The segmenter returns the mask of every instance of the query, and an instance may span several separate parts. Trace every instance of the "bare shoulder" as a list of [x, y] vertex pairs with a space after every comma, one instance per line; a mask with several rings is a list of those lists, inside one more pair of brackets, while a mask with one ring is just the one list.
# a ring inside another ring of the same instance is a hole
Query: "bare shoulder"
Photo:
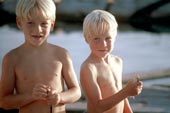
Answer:
[[118, 64], [122, 65], [123, 61], [122, 60], [119, 56], [111, 55], [112, 60], [117, 64]]
[[85, 77], [89, 76], [93, 76], [97, 75], [97, 73], [95, 65], [88, 57], [81, 65], [80, 72], [80, 76], [82, 77], [83, 76], [87, 76]]
[[11, 65], [15, 63], [15, 61], [16, 63], [18, 58], [19, 60], [18, 56], [19, 58], [19, 53], [21, 52], [19, 52], [21, 47], [16, 47], [18, 48], [15, 48], [11, 50], [6, 54], [4, 55], [3, 60], [3, 61], [7, 63], [8, 62], [10, 62]]
[[54, 50], [54, 52], [57, 51], [64, 53], [68, 51], [64, 48], [60, 46], [52, 44], [49, 44], [50, 49]]
[[67, 49], [64, 48], [59, 46], [50, 44], [50, 49], [51, 47], [50, 51], [51, 49], [51, 54], [52, 54], [54, 58], [63, 63], [64, 66], [67, 67], [71, 65], [72, 65], [72, 59], [70, 54]]
[[69, 51], [64, 48], [57, 45], [50, 44], [51, 49], [55, 56], [57, 56], [63, 58], [69, 58], [70, 56], [69, 52], [67, 52]]
[[81, 65], [81, 70], [92, 70], [94, 67], [93, 63], [91, 62], [89, 58], [87, 58]]

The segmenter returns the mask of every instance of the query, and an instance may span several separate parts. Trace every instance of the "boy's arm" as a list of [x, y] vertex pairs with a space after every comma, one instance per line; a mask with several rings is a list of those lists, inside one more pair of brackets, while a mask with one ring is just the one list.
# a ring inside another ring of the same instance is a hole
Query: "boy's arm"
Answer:
[[89, 67], [85, 66], [87, 67], [82, 67], [81, 70], [80, 79], [82, 87], [88, 99], [89, 101], [90, 99], [91, 104], [95, 106], [95, 107], [98, 111], [99, 112], [103, 112], [108, 110], [112, 108], [120, 102], [122, 101], [129, 96], [136, 95], [137, 95], [136, 86], [137, 86], [136, 83], [130, 82], [129, 82], [127, 86], [115, 94], [107, 98], [103, 99], [102, 100], [102, 95], [98, 84], [97, 79], [95, 76], [95, 69], [91, 68], [93, 67]]
[[124, 109], [123, 113], [133, 113], [132, 109], [131, 109], [128, 99], [125, 99], [124, 102]]
[[13, 57], [12, 58], [9, 54], [5, 56], [3, 60], [2, 67], [1, 85], [0, 90], [1, 88], [0, 97], [0, 104], [2, 108], [7, 109], [15, 109], [25, 105], [33, 101], [30, 95], [14, 94], [15, 84], [16, 86], [15, 80], [16, 82], [15, 73], [15, 69], [14, 71], [15, 65], [15, 61]]
[[82, 66], [81, 71], [80, 78], [81, 84], [86, 96], [91, 103], [93, 106], [94, 104], [94, 108], [96, 108], [97, 112], [103, 112], [108, 110], [112, 108], [127, 97], [128, 96], [125, 90], [122, 90], [115, 94], [114, 94], [111, 96], [107, 98], [103, 99], [102, 96], [101, 91], [99, 87], [99, 85], [97, 81], [97, 78], [95, 74], [96, 72], [95, 68], [92, 67], [94, 66]]
[[60, 98], [60, 102], [58, 102], [62, 104], [71, 103], [77, 101], [81, 96], [81, 92], [79, 84], [77, 79], [76, 76], [73, 66], [71, 58], [68, 52], [66, 50], [65, 56], [63, 58], [63, 66], [62, 73], [68, 89], [67, 90], [60, 93], [59, 94]]

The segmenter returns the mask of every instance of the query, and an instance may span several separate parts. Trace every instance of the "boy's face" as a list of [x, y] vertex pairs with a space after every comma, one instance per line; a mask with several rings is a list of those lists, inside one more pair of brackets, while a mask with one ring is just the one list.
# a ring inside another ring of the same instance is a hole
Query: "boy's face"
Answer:
[[114, 33], [109, 31], [111, 30], [106, 30], [106, 31], [101, 34], [102, 33], [98, 33], [98, 35], [94, 35], [94, 37], [89, 38], [88, 43], [90, 47], [91, 51], [91, 53], [100, 58], [104, 58], [108, 56], [111, 52], [112, 51], [114, 46], [115, 36], [112, 34]]
[[35, 15], [33, 15], [31, 19], [23, 20], [25, 19], [17, 18], [17, 24], [20, 29], [23, 30], [25, 37], [26, 43], [28, 43], [34, 46], [39, 46], [45, 42], [46, 42], [47, 39], [49, 35], [50, 31], [52, 31], [54, 26], [54, 22], [49, 19], [44, 18], [41, 14], [40, 12], [39, 14]]

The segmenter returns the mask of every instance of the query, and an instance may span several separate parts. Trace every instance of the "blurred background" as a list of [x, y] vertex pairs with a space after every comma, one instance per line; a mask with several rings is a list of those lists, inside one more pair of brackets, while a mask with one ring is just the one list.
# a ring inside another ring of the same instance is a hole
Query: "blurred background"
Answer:
[[[90, 12], [95, 9], [102, 9], [111, 12], [115, 16], [117, 21], [119, 25], [118, 30], [117, 41], [114, 49], [113, 54], [120, 56], [124, 60], [123, 77], [123, 83], [125, 83], [129, 80], [136, 76], [136, 72], [140, 74], [140, 78], [144, 81], [144, 89], [141, 95], [136, 97], [135, 99], [129, 99], [132, 107], [135, 113], [170, 113], [170, 107], [169, 109], [170, 99], [170, 50], [170, 0], [54, 0], [57, 8], [55, 30], [51, 34], [48, 41], [54, 44], [59, 45], [65, 48], [70, 52], [78, 79], [79, 79], [79, 72], [81, 63], [85, 60], [89, 53], [90, 52], [88, 46], [85, 42], [82, 32], [82, 23], [85, 16]], [[1, 14], [0, 23], [0, 64], [2, 64], [2, 59], [5, 54], [12, 49], [15, 48], [24, 42], [24, 36], [22, 32], [17, 28], [15, 21], [15, 10], [16, 0], [0, 0], [0, 16]], [[83, 95], [81, 100], [73, 104], [67, 106], [68, 112], [73, 113], [80, 113], [85, 110], [86, 106], [86, 102]], [[0, 70], [1, 73], [1, 67]]]

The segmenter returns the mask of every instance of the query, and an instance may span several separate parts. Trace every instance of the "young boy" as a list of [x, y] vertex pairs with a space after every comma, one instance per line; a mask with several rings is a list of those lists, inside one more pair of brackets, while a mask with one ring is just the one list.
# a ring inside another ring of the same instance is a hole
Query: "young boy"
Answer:
[[127, 99], [127, 97], [132, 96], [138, 95], [141, 92], [142, 88], [142, 82], [140, 81], [135, 82], [131, 81], [122, 89], [122, 59], [117, 56], [111, 55], [111, 51], [113, 50], [115, 39], [116, 41], [117, 29], [117, 23], [113, 15], [108, 12], [101, 10], [94, 10], [86, 16], [83, 25], [83, 33], [86, 41], [90, 48], [91, 52], [87, 59], [84, 62], [81, 66], [80, 77], [80, 81], [87, 100], [87, 113], [132, 113], [132, 111]]
[[[20, 46], [6, 54], [3, 59], [2, 70], [1, 86], [0, 103], [1, 107], [8, 109], [12, 109], [19, 108], [19, 113], [66, 113], [65, 104], [74, 102], [80, 98], [81, 94], [80, 88], [73, 67], [72, 61], [70, 57], [68, 52], [63, 48], [48, 43], [47, 39], [51, 31], [53, 30], [55, 22], [55, 14], [56, 8], [53, 0], [19, 0], [16, 7], [16, 21], [18, 26], [24, 33], [25, 38], [25, 42]], [[66, 83], [68, 89], [64, 91], [64, 83]]]

